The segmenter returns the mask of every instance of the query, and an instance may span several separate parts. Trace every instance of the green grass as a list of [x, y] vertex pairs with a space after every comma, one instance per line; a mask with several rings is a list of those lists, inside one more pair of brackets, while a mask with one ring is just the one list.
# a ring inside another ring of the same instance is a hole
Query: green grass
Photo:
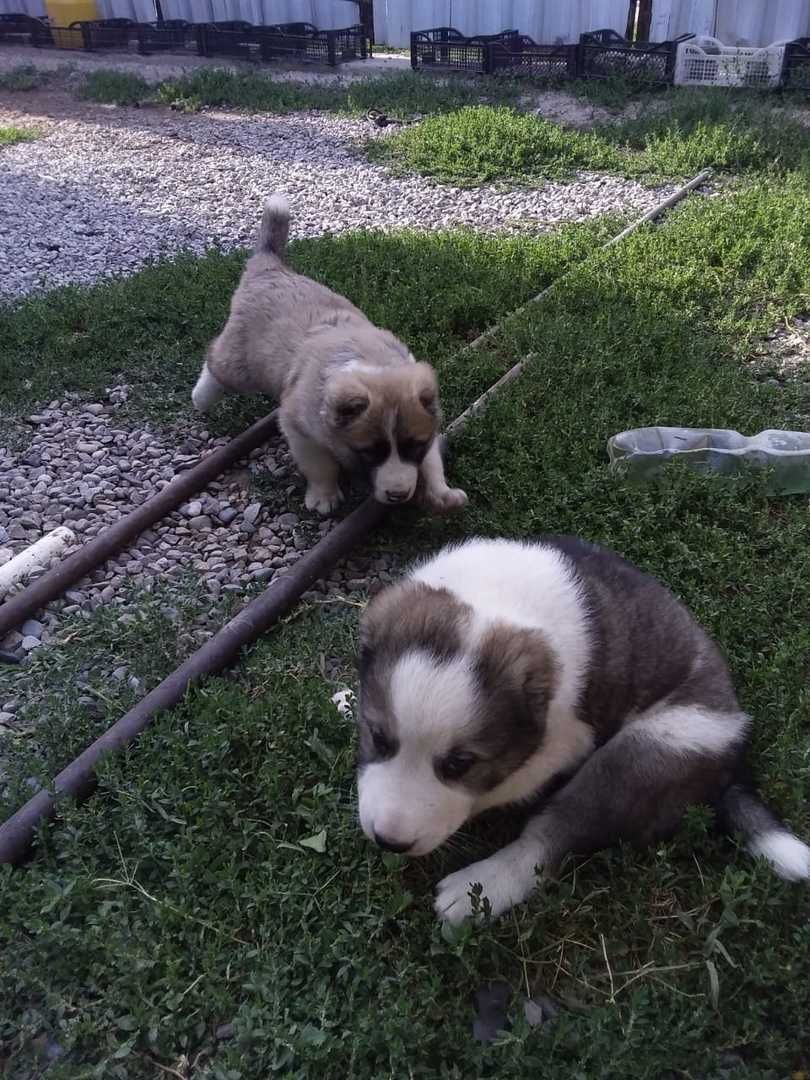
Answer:
[[[63, 391], [77, 391], [92, 396], [122, 377], [131, 387], [129, 413], [161, 420], [190, 413], [189, 394], [208, 341], [222, 328], [230, 299], [244, 264], [244, 254], [211, 253], [202, 259], [186, 256], [92, 288], [69, 287], [28, 299], [0, 311], [0, 334], [6, 346], [0, 351], [0, 414], [12, 417]], [[413, 231], [395, 234], [361, 233], [301, 241], [291, 244], [291, 260], [299, 270], [325, 282], [338, 281], [371, 318], [403, 335], [425, 359], [440, 360], [536, 292], [608, 235], [612, 224], [603, 221], [563, 230], [557, 237], [509, 238], [445, 232], [431, 237]], [[236, 429], [263, 407], [254, 400], [233, 401], [222, 415]]]
[[421, 124], [368, 144], [368, 152], [372, 159], [390, 162], [395, 169], [412, 171], [454, 184], [477, 184], [487, 181], [533, 182], [541, 178], [570, 176], [577, 169], [602, 170], [653, 181], [690, 175], [710, 166], [720, 173], [745, 174], [782, 173], [796, 169], [810, 176], [810, 129], [772, 105], [750, 95], [732, 95], [721, 91], [679, 91], [649, 99], [640, 118], [602, 125], [591, 133], [566, 129], [547, 120], [506, 107], [478, 106], [428, 118]]
[[0, 90], [20, 92], [31, 91], [47, 84], [53, 76], [52, 72], [38, 68], [33, 65], [20, 65], [6, 72], [0, 72]]
[[414, 171], [447, 183], [470, 184], [507, 180], [533, 181], [543, 178], [565, 177], [582, 168], [619, 170], [622, 160], [620, 154], [598, 135], [565, 129], [549, 121], [505, 107], [467, 107], [449, 114], [429, 117], [420, 124], [385, 139], [369, 142], [368, 151], [372, 159], [392, 161], [401, 170]]
[[30, 141], [38, 137], [36, 130], [29, 128], [24, 128], [17, 126], [9, 125], [7, 126], [0, 126], [0, 146], [9, 145], [13, 145], [20, 142]]
[[410, 72], [362, 79], [341, 85], [329, 85], [278, 80], [253, 72], [235, 72], [222, 69], [202, 69], [152, 87], [138, 76], [109, 70], [97, 71], [88, 76], [80, 89], [81, 96], [100, 102], [129, 105], [152, 101], [187, 111], [213, 107], [280, 114], [311, 109], [351, 115], [362, 114], [373, 107], [397, 118], [407, 118], [420, 114], [451, 111], [469, 104], [493, 101], [514, 101], [518, 94], [518, 87], [498, 81], [487, 84], [464, 81], [437, 82]]
[[88, 74], [78, 88], [78, 93], [81, 98], [97, 102], [128, 106], [138, 105], [154, 96], [156, 89], [138, 74], [113, 70], [98, 70]]
[[775, 173], [798, 170], [810, 176], [810, 127], [785, 114], [790, 99], [774, 100], [756, 93], [695, 88], [671, 91], [662, 96], [650, 97], [639, 118], [601, 127], [598, 132], [605, 138], [639, 156], [638, 170], [661, 175], [682, 176], [710, 166], [721, 172], [734, 174]]
[[[374, 852], [361, 838], [352, 809], [352, 730], [328, 701], [335, 688], [319, 673], [330, 660], [349, 678], [357, 612], [339, 604], [312, 606], [263, 639], [233, 676], [206, 683], [127, 751], [105, 762], [97, 796], [42, 836], [35, 861], [19, 871], [0, 870], [0, 1039], [7, 1077], [30, 1080], [51, 1038], [63, 1050], [47, 1078], [155, 1078], [161, 1066], [221, 1080], [270, 1076], [468, 1078], [780, 1078], [810, 1070], [809, 891], [785, 884], [707, 829], [706, 815], [695, 814], [675, 840], [642, 854], [616, 850], [572, 865], [509, 918], [461, 935], [443, 936], [431, 913], [430, 888], [462, 859], [449, 853], [407, 864]], [[810, 388], [754, 381], [740, 363], [755, 336], [810, 304], [810, 194], [802, 177], [759, 182], [713, 200], [695, 199], [656, 230], [647, 229], [581, 267], [543, 306], [510, 320], [486, 352], [438, 355], [447, 413], [452, 416], [525, 351], [537, 354], [525, 375], [497, 398], [456, 444], [451, 474], [472, 496], [466, 515], [442, 521], [402, 513], [372, 546], [410, 555], [473, 532], [527, 536], [546, 530], [570, 531], [607, 543], [669, 583], [719, 639], [731, 663], [743, 704], [756, 718], [755, 773], [774, 804], [806, 838], [810, 833], [810, 697], [806, 675], [810, 567], [807, 499], [767, 499], [759, 480], [701, 477], [673, 467], [652, 487], [631, 484], [606, 469], [605, 440], [621, 428], [650, 423], [732, 426], [744, 431], [810, 425]], [[114, 635], [97, 614], [71, 642], [42, 651], [30, 669], [31, 707], [47, 717], [37, 740], [17, 749], [13, 782], [45, 773], [126, 706], [128, 692], [103, 683], [104, 665], [129, 661], [150, 684], [172, 665], [171, 632], [158, 618]], [[433, 296], [397, 238], [327, 240], [309, 252], [326, 278], [407, 337], [443, 324], [442, 292], [463, 294], [471, 270], [447, 237], [432, 238], [444, 284]], [[226, 303], [231, 274], [205, 259], [207, 297], [185, 262], [118, 284], [115, 340], [128, 342], [131, 371], [141, 354], [157, 394], [173, 395], [188, 377], [160, 322], [149, 339], [144, 327], [161, 312], [156, 299], [138, 316], [150, 281], [170, 310], [197, 296], [173, 331], [180, 335]], [[511, 1031], [492, 1047], [471, 1040], [471, 993], [495, 977], [559, 1000], [559, 1020], [529, 1032], [516, 999], [510, 1009]], [[95, 716], [80, 704], [69, 674], [95, 657], [101, 701]], [[489, 283], [514, 272], [507, 248], [491, 248]], [[564, 249], [549, 240], [540, 261], [547, 275], [565, 265]], [[493, 849], [485, 825], [470, 835], [471, 859]], [[389, 255], [365, 263], [369, 252], [388, 242]], [[322, 853], [301, 843], [324, 832]], [[47, 328], [41, 327], [38, 360], [47, 356]], [[233, 1024], [233, 1038], [216, 1041], [221, 1024]], [[167, 363], [155, 365], [152, 349], [169, 349]], [[56, 304], [56, 343], [67, 333]]]

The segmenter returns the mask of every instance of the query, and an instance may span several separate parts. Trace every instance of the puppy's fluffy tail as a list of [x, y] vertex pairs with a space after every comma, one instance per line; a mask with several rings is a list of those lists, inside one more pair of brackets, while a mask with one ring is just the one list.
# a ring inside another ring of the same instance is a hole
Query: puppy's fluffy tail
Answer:
[[274, 254], [281, 259], [285, 257], [288, 242], [290, 210], [287, 201], [280, 195], [275, 194], [265, 201], [262, 220], [256, 250]]
[[785, 826], [765, 805], [752, 790], [736, 783], [728, 789], [720, 801], [720, 811], [727, 829], [742, 836], [751, 854], [765, 858], [779, 876], [787, 880], [797, 881], [810, 879], [810, 848], [788, 830]]

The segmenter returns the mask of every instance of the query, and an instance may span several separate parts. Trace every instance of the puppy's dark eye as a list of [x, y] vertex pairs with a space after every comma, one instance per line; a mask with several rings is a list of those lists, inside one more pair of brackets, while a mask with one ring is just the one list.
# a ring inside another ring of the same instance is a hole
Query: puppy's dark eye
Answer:
[[402, 460], [416, 464], [420, 464], [424, 458], [429, 447], [429, 441], [411, 438], [401, 440], [398, 446], [399, 453]]
[[461, 779], [473, 765], [476, 759], [473, 754], [460, 751], [453, 751], [442, 758], [438, 763], [438, 772], [442, 779], [452, 781]]
[[380, 440], [368, 446], [355, 448], [355, 452], [359, 460], [367, 467], [373, 467], [382, 464], [390, 454], [390, 445], [387, 440]]
[[376, 754], [381, 758], [387, 758], [393, 756], [396, 751], [396, 743], [381, 729], [372, 725], [369, 729]]

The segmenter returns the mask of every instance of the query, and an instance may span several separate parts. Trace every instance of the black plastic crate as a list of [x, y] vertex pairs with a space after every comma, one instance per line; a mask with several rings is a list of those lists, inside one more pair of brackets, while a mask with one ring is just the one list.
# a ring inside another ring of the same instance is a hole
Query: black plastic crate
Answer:
[[787, 89], [810, 90], [810, 37], [803, 37], [790, 42], [785, 46], [785, 50], [782, 73], [782, 85]]
[[138, 24], [128, 18], [111, 18], [99, 20], [75, 22], [70, 24], [69, 30], [80, 29], [82, 36], [82, 47], [87, 51], [109, 50], [116, 51], [129, 51], [130, 42], [137, 39]]
[[580, 34], [578, 60], [578, 73], [580, 77], [591, 79], [605, 79], [618, 76], [633, 81], [650, 84], [668, 84], [673, 82], [677, 43], [694, 35], [686, 34], [674, 40], [657, 43], [649, 42], [631, 42], [610, 28]]
[[46, 24], [41, 20], [25, 13], [13, 13], [0, 13], [0, 42], [11, 43], [29, 43], [33, 35], [41, 33]]
[[333, 66], [342, 61], [368, 58], [370, 54], [370, 44], [364, 28], [358, 25], [341, 29], [321, 30], [309, 23], [294, 23], [260, 27], [254, 27], [254, 36], [259, 45], [262, 60], [289, 59], [301, 62], [318, 63]]
[[372, 54], [372, 41], [368, 34], [365, 26], [358, 24], [345, 28], [326, 31], [324, 32], [334, 36], [335, 44], [335, 51], [338, 59], [343, 61], [370, 58]]
[[186, 52], [195, 42], [194, 26], [183, 19], [171, 19], [149, 23], [140, 23], [137, 28], [138, 50], [141, 54], [146, 55], [156, 52], [172, 52], [179, 53]]
[[578, 70], [578, 47], [574, 45], [544, 45], [536, 43], [531, 37], [524, 35], [490, 43], [488, 47], [490, 54], [489, 70], [493, 73], [499, 73], [517, 76], [523, 75], [544, 79], [556, 79], [575, 78]]
[[415, 70], [421, 67], [435, 68], [439, 67], [477, 73], [489, 73], [491, 60], [490, 45], [517, 39], [521, 35], [515, 30], [505, 30], [497, 34], [466, 36], [453, 27], [438, 27], [411, 33], [411, 67]]
[[241, 21], [224, 21], [196, 25], [196, 41], [199, 54], [206, 57], [223, 56], [246, 60], [251, 60], [258, 50], [255, 35], [255, 28], [249, 23]]

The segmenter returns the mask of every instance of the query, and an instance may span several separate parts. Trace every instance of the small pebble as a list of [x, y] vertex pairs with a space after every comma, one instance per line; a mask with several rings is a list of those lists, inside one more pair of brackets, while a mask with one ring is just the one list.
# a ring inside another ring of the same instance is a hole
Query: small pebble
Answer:
[[262, 503], [253, 503], [246, 508], [243, 515], [244, 521], [251, 525], [255, 524], [261, 512], [262, 508]]

